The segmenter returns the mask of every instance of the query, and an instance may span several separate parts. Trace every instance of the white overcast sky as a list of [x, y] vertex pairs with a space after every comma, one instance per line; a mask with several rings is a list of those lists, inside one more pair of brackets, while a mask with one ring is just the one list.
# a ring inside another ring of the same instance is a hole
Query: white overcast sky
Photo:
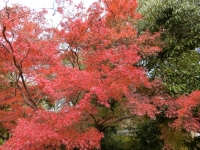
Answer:
[[[5, 5], [5, 1], [8, 1], [8, 5], [14, 4], [16, 3], [24, 5], [29, 7], [30, 8], [34, 9], [41, 8], [52, 8], [53, 6], [53, 2], [56, 0], [0, 0], [0, 8], [4, 7]], [[53, 17], [53, 11], [47, 10], [49, 11], [49, 15], [47, 15], [48, 20], [53, 20], [53, 26], [55, 26], [59, 23], [60, 19], [59, 15], [54, 15]], [[72, 1], [76, 4], [77, 4], [81, 2], [82, 1], [85, 7], [87, 8], [95, 1], [97, 0], [74, 0]], [[55, 6], [54, 8], [56, 8]]]
[[[43, 7], [45, 8], [52, 7], [53, 0], [0, 0], [0, 6], [2, 7], [4, 5], [4, 1], [8, 1], [8, 3], [19, 3], [27, 6], [33, 8], [43, 8]], [[86, 7], [90, 6], [95, 0], [73, 0], [74, 3], [78, 3], [82, 1]]]

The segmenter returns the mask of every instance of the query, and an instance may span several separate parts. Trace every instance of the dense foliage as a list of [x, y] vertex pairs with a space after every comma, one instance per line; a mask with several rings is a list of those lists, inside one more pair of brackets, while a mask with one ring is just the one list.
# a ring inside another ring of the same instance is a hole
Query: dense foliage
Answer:
[[[199, 13], [195, 5], [188, 6], [185, 1], [179, 5], [178, 1], [167, 1], [164, 5], [159, 1], [148, 1], [153, 9], [151, 13], [144, 12], [150, 8], [143, 4], [138, 8], [137, 0], [104, 0], [93, 3], [86, 11], [82, 4], [75, 5], [69, 0], [57, 0], [57, 8], [56, 13], [60, 13], [62, 20], [58, 27], [51, 27], [43, 16], [48, 12], [46, 8], [40, 11], [32, 10], [24, 6], [18, 5], [9, 6], [7, 2], [1, 10], [0, 23], [0, 84], [0, 137], [3, 144], [0, 148], [5, 150], [44, 149], [108, 149], [113, 147], [131, 149], [147, 149], [176, 148], [169, 139], [174, 135], [172, 131], [177, 131], [176, 137], [182, 137], [191, 131], [200, 132], [199, 114], [200, 91], [192, 91], [198, 89], [198, 65], [199, 54], [193, 50], [199, 46], [199, 25], [195, 15]], [[128, 130], [128, 136], [119, 134], [120, 132]], [[182, 79], [177, 80], [176, 75], [182, 77], [180, 74], [184, 74]], [[189, 141], [181, 141], [182, 146]], [[183, 20], [180, 18], [182, 14], [186, 15]], [[187, 64], [191, 65], [188, 69], [184, 69]], [[180, 55], [181, 61], [175, 61]], [[188, 76], [194, 76], [187, 82]], [[197, 72], [190, 73], [195, 68]], [[173, 8], [185, 8], [179, 10]], [[141, 10], [142, 15], [137, 13]], [[186, 90], [190, 84], [190, 89]], [[196, 141], [192, 141], [195, 146]], [[187, 9], [188, 14], [184, 13]]]
[[141, 0], [141, 5], [139, 11], [143, 14], [144, 19], [139, 22], [139, 29], [141, 33], [144, 30], [148, 29], [152, 32], [156, 32], [160, 31], [161, 35], [161, 39], [163, 43], [161, 46], [163, 50], [156, 56], [149, 57], [145, 60], [143, 65], [147, 68], [152, 79], [158, 77], [162, 78], [163, 81], [167, 88], [169, 93], [174, 96], [190, 93], [195, 90], [200, 89], [199, 85], [200, 85], [199, 75], [200, 71], [199, 64], [199, 53], [194, 50], [200, 47], [199, 40], [200, 42], [200, 21], [199, 14], [200, 12], [198, 3], [194, 1], [182, 0], [175, 0], [177, 1], [169, 0], [151, 0], [145, 2]]
[[[140, 64], [146, 68], [151, 79], [160, 78], [165, 86], [166, 92], [174, 97], [178, 97], [183, 94], [188, 94], [196, 90], [200, 90], [199, 78], [200, 68], [199, 64], [200, 56], [198, 51], [200, 38], [199, 34], [200, 29], [199, 6], [199, 1], [191, 0], [179, 0], [175, 1], [169, 0], [166, 1], [162, 0], [151, 0], [147, 1], [140, 1], [140, 6], [139, 10], [143, 16], [143, 20], [140, 20], [138, 24], [139, 32], [141, 33], [148, 28], [151, 32], [160, 31], [160, 38], [162, 45], [160, 46], [162, 50], [159, 54], [155, 56], [145, 57]], [[157, 117], [165, 141], [165, 145], [170, 145], [169, 148], [182, 149], [194, 149], [198, 147], [199, 144], [197, 139], [193, 141], [187, 133], [183, 130], [178, 131], [171, 128], [165, 127], [167, 126], [162, 124], [168, 124], [176, 119], [176, 117], [170, 119], [168, 118], [163, 118], [161, 114]], [[197, 106], [191, 108], [194, 113], [189, 116], [196, 116], [199, 123], [198, 114], [199, 116], [199, 105], [195, 105]], [[179, 103], [188, 103], [188, 99], [186, 99]], [[168, 133], [164, 132], [168, 129]], [[196, 98], [195, 103], [198, 101]]]

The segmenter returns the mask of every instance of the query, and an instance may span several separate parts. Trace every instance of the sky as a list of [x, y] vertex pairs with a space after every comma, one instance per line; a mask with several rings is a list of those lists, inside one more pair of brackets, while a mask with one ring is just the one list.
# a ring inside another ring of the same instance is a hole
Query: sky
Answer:
[[[4, 7], [5, 5], [5, 1], [8, 1], [8, 5], [14, 4], [17, 3], [27, 6], [30, 8], [34, 9], [43, 8], [53, 8], [53, 2], [56, 0], [0, 0], [0, 8]], [[46, 17], [47, 19], [51, 21], [52, 25], [55, 26], [59, 23], [60, 19], [60, 15], [59, 17], [58, 13], [53, 15], [53, 10], [49, 10], [48, 9], [49, 13]], [[82, 1], [85, 7], [87, 8], [95, 1], [97, 0], [74, 0], [72, 1], [77, 4], [81, 2]], [[54, 8], [56, 8], [55, 6]]]
[[[46, 7], [44, 8], [51, 7], [52, 7], [53, 0], [0, 0], [0, 6], [1, 8], [4, 4], [4, 1], [8, 1], [8, 3], [17, 3], [25, 5], [32, 8], [41, 8]], [[82, 1], [86, 7], [88, 7], [96, 0], [73, 0], [74, 3], [78, 3]]]

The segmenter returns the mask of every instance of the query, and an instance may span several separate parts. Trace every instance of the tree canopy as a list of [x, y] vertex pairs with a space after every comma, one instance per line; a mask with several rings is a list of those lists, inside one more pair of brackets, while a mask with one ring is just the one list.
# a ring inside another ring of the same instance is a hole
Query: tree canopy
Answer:
[[[166, 79], [161, 80], [162, 75], [152, 77], [152, 70], [147, 67], [152, 58], [158, 57], [167, 51], [167, 47], [162, 48], [163, 43], [168, 44], [169, 41], [162, 40], [164, 35], [171, 34], [171, 29], [164, 26], [159, 26], [159, 30], [153, 28], [148, 30], [137, 28], [139, 19], [143, 19], [141, 14], [138, 11], [138, 4], [136, 0], [105, 0], [94, 2], [86, 11], [82, 4], [74, 5], [72, 1], [68, 0], [57, 0], [58, 7], [56, 11], [61, 14], [62, 18], [58, 27], [51, 27], [43, 16], [49, 11], [45, 8], [40, 11], [30, 9], [24, 6], [18, 5], [9, 6], [5, 2], [5, 7], [0, 10], [1, 14], [0, 27], [0, 84], [0, 119], [2, 130], [0, 127], [0, 136], [5, 142], [0, 148], [5, 150], [14, 149], [18, 150], [27, 149], [97, 149], [101, 147], [100, 143], [106, 132], [118, 123], [134, 117], [146, 117], [155, 121], [160, 114], [172, 121], [166, 125], [174, 128], [173, 129], [198, 132], [200, 129], [199, 117], [200, 91], [195, 91], [188, 95], [173, 97], [166, 91], [163, 82], [168, 83], [176, 83], [172, 80]], [[143, 131], [142, 127], [149, 128], [148, 135], [155, 131], [159, 125], [155, 122], [150, 120], [150, 125], [142, 124], [141, 129], [138, 129], [137, 136]], [[173, 46], [173, 50], [166, 53], [170, 54], [175, 50], [179, 51], [182, 48], [183, 38], [169, 46]], [[192, 42], [184, 45], [186, 50], [195, 48], [192, 43], [199, 41], [197, 36], [197, 40], [191, 40]], [[164, 132], [157, 131], [151, 142], [160, 141], [156, 138]], [[193, 35], [193, 30], [188, 29], [188, 34]], [[160, 27], [166, 28], [167, 32], [162, 32]], [[199, 57], [190, 57], [196, 62]], [[141, 136], [137, 139], [150, 139]], [[195, 26], [194, 32], [198, 32], [198, 28]], [[149, 127], [155, 124], [155, 128]], [[181, 21], [181, 18], [174, 18], [178, 20]], [[177, 34], [172, 37], [176, 38]], [[187, 53], [183, 52], [182, 56]]]
[[152, 78], [160, 77], [166, 85], [170, 94], [174, 96], [184, 94], [188, 94], [195, 90], [199, 90], [199, 57], [199, 53], [194, 49], [200, 47], [199, 43], [200, 23], [199, 12], [200, 14], [198, 3], [194, 1], [178, 0], [175, 1], [171, 0], [163, 1], [165, 0], [157, 0], [153, 1], [141, 1], [141, 5], [139, 9], [144, 18], [144, 19], [139, 22], [138, 26], [140, 33], [144, 30], [148, 29], [152, 32], [159, 31], [161, 35], [161, 39], [163, 43], [161, 46], [163, 51], [156, 56], [150, 57], [146, 59], [145, 64], [143, 64], [148, 70], [151, 77]]

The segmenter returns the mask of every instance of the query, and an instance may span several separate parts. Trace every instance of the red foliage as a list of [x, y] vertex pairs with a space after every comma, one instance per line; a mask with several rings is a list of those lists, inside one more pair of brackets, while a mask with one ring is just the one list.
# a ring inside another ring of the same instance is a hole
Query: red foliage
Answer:
[[187, 96], [182, 96], [178, 98], [175, 102], [177, 103], [176, 105], [178, 106], [176, 110], [176, 114], [177, 120], [176, 118], [175, 122], [171, 125], [177, 128], [181, 128], [182, 127], [189, 131], [193, 131], [200, 132], [200, 116], [199, 112], [200, 100], [200, 91], [195, 91], [193, 92]]
[[99, 142], [103, 135], [99, 131], [92, 127], [85, 128], [83, 131], [83, 127], [77, 124], [79, 120], [80, 116], [79, 110], [73, 111], [75, 110], [70, 110], [57, 113], [45, 111], [37, 111], [34, 116], [32, 116], [31, 120], [24, 119], [20, 119], [18, 122], [19, 125], [13, 130], [13, 137], [7, 142], [3, 146], [4, 149], [14, 149], [18, 150], [25, 149], [55, 149], [60, 147], [60, 145], [66, 145], [66, 149], [70, 149], [74, 147], [82, 149], [87, 149], [96, 148], [100, 147]]
[[[94, 3], [85, 13], [81, 4], [76, 6], [76, 15], [66, 14], [64, 4], [69, 4], [71, 7], [72, 1], [58, 1], [59, 5], [57, 11], [63, 15], [63, 19], [61, 23], [61, 29], [51, 28], [47, 28], [45, 19], [41, 16], [47, 11], [35, 12], [25, 7], [14, 5], [11, 7], [6, 7], [1, 10], [0, 31], [0, 55], [1, 91], [0, 104], [1, 108], [0, 115], [0, 121], [11, 131], [12, 136], [1, 148], [6, 150], [13, 149], [54, 149], [64, 146], [68, 149], [78, 148], [85, 149], [99, 148], [101, 139], [104, 135], [93, 127], [95, 120], [90, 116], [99, 113], [95, 105], [110, 107], [110, 99], [123, 103], [125, 99], [133, 113], [140, 116], [147, 115], [153, 119], [159, 112], [157, 108], [166, 105], [170, 105], [160, 95], [156, 96], [149, 96], [149, 94], [138, 90], [145, 87], [146, 89], [157, 88], [158, 81], [149, 82], [148, 78], [144, 69], [136, 65], [140, 60], [142, 56], [155, 54], [161, 50], [153, 44], [152, 44], [159, 34], [152, 35], [148, 32], [137, 38], [137, 31], [134, 27], [134, 21], [141, 17], [136, 11], [137, 5], [136, 0], [104, 0], [102, 3], [98, 2]], [[183, 100], [187, 97], [183, 97], [177, 100], [177, 105], [180, 107], [173, 111], [177, 117], [189, 119], [192, 108], [198, 104], [197, 99], [198, 91], [189, 97], [189, 101]], [[66, 99], [64, 108], [57, 113], [54, 106], [55, 102], [63, 97]], [[97, 105], [93, 104], [94, 99]], [[49, 105], [50, 109], [44, 106]]]

